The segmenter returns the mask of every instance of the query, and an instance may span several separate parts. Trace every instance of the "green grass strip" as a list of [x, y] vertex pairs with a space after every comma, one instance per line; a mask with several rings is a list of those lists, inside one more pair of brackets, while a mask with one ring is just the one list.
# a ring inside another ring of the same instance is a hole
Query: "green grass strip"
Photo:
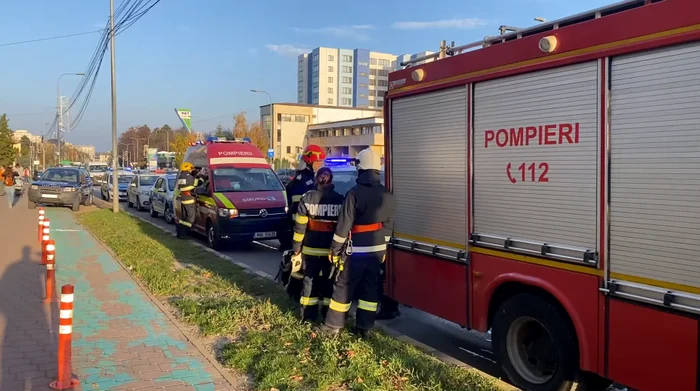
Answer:
[[317, 336], [310, 325], [301, 322], [297, 314], [297, 305], [291, 302], [279, 285], [258, 276], [252, 275], [241, 268], [185, 241], [179, 240], [157, 228], [124, 213], [114, 214], [106, 209], [79, 215], [80, 223], [112, 249], [120, 259], [151, 292], [175, 306], [184, 322], [196, 325], [204, 336], [229, 338], [230, 342], [221, 351], [222, 363], [250, 376], [257, 390], [373, 390], [493, 391], [499, 389], [495, 383], [473, 371], [446, 364], [405, 343], [377, 331], [369, 339], [359, 339], [346, 332], [332, 339]]

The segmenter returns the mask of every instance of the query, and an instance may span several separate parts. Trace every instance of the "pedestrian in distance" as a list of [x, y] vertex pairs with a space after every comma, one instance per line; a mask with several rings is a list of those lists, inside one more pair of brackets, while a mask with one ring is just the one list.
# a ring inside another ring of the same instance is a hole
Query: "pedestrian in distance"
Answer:
[[300, 298], [302, 321], [317, 321], [319, 306], [321, 304], [321, 317], [325, 317], [331, 298], [333, 290], [333, 281], [331, 277], [331, 265], [328, 261], [328, 255], [335, 230], [340, 210], [343, 204], [344, 196], [335, 191], [332, 171], [327, 167], [322, 167], [317, 172], [315, 178], [316, 189], [306, 192], [300, 200], [295, 219], [292, 249], [295, 257], [301, 257], [303, 268], [303, 286]]
[[0, 165], [0, 197], [5, 196], [5, 190], [4, 175], [5, 167], [4, 165]]
[[15, 177], [20, 175], [12, 169], [12, 164], [6, 166], [2, 174], [2, 179], [5, 187], [4, 191], [8, 201], [9, 208], [13, 207], [15, 196], [15, 191], [14, 187], [15, 183]]
[[356, 185], [347, 193], [341, 210], [328, 257], [335, 269], [340, 271], [334, 289], [328, 312], [320, 332], [327, 334], [337, 334], [344, 326], [347, 314], [353, 301], [357, 299], [358, 303], [353, 332], [364, 338], [374, 326], [380, 292], [378, 287], [381, 268], [386, 256], [387, 244], [392, 236], [395, 201], [393, 195], [380, 183], [381, 158], [369, 148], [359, 153], [356, 159], [356, 166], [359, 172]]

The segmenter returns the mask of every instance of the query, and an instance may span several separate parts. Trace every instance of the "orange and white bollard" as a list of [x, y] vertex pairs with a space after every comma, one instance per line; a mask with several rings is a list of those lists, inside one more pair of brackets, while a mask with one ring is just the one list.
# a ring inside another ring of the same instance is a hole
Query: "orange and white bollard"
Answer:
[[56, 249], [54, 240], [48, 240], [44, 247], [43, 253], [45, 254], [45, 258], [46, 268], [47, 268], [45, 285], [46, 295], [42, 302], [45, 303], [57, 302], [58, 301], [55, 294], [55, 251]]
[[38, 240], [40, 244], [42, 241], [43, 230], [45, 217], [45, 212], [43, 208], [39, 208], [38, 227]]
[[59, 329], [58, 350], [58, 363], [57, 380], [49, 384], [49, 387], [56, 390], [66, 390], [71, 389], [80, 382], [72, 377], [72, 325], [74, 293], [74, 287], [71, 285], [64, 285], [61, 289]]
[[47, 217], [44, 221], [44, 224], [42, 230], [41, 244], [42, 250], [42, 264], [46, 264], [44, 252], [46, 243], [50, 240], [50, 221]]

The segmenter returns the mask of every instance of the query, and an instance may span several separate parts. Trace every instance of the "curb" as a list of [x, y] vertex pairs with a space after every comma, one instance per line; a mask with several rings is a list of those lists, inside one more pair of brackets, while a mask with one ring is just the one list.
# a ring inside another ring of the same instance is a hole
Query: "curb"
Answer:
[[[182, 334], [204, 357], [220, 374], [230, 385], [238, 390], [245, 390], [247, 389], [235, 376], [231, 375], [227, 369], [223, 367], [207, 348], [197, 341], [189, 331], [180, 324], [180, 320], [176, 318], [168, 308], [144, 286], [138, 278], [125, 266], [114, 252], [106, 244], [96, 237], [88, 230], [86, 230], [112, 257], [140, 288], [157, 308], [169, 319]], [[108, 208], [106, 200], [93, 200], [93, 205], [101, 209]]]
[[[519, 390], [519, 389], [500, 379], [477, 369], [462, 362], [454, 357], [429, 346], [399, 331], [378, 322], [375, 326], [396, 339], [406, 343], [427, 354], [445, 363], [458, 366], [477, 373], [482, 376], [491, 380], [504, 391]], [[274, 276], [262, 271], [256, 269], [229, 256], [195, 241], [191, 241], [191, 243], [201, 249], [230, 262], [240, 267], [249, 273], [274, 281]], [[120, 210], [132, 217], [149, 224], [172, 236], [176, 236], [176, 234], [145, 218], [128, 212], [120, 206]], [[107, 208], [111, 208], [111, 205], [107, 206], [105, 201], [100, 199], [92, 201], [94, 205], [102, 209]], [[173, 322], [177, 324], [176, 318], [171, 318], [171, 314], [166, 314]], [[145, 288], [132, 276], [143, 289]], [[111, 254], [116, 257], [109, 248], [108, 250]], [[189, 339], [189, 334], [183, 333]], [[150, 292], [146, 293], [151, 297]], [[205, 355], [209, 360], [209, 355]], [[123, 268], [125, 267], [118, 261]]]

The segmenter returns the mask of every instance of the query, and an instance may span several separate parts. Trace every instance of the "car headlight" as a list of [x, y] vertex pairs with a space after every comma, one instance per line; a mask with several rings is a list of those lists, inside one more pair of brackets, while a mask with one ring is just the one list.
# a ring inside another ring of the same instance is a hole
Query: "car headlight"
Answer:
[[31, 185], [30, 189], [31, 188], [33, 190], [38, 190], [39, 187], [36, 185]]
[[72, 187], [66, 187], [62, 189], [62, 191], [67, 192], [72, 192], [77, 190], [76, 188]]
[[233, 208], [234, 209], [222, 208], [218, 208], [218, 215], [222, 217], [226, 217], [233, 218], [237, 217], [239, 213], [237, 209]]
[[289, 207], [287, 206], [285, 206], [285, 213], [288, 213], [289, 209]]
[[150, 194], [150, 190], [142, 190], [141, 193], [142, 195], [149, 196]]

